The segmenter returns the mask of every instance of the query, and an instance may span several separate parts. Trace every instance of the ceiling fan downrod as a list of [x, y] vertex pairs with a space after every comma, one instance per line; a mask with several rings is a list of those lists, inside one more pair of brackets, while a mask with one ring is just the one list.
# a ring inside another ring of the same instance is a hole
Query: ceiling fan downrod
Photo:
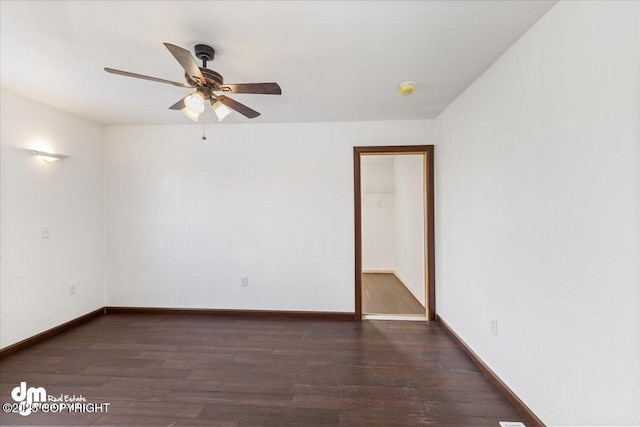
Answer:
[[215, 56], [215, 50], [210, 46], [202, 44], [197, 44], [194, 49], [196, 56], [203, 61], [203, 68], [207, 68], [207, 62], [212, 61]]

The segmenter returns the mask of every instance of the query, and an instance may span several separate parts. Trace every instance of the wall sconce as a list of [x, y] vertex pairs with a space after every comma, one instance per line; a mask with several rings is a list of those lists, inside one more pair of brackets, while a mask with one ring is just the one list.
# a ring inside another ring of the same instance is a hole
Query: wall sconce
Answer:
[[70, 157], [66, 155], [65, 155], [48, 152], [36, 150], [30, 150], [33, 155], [38, 157], [41, 159], [45, 162], [49, 163], [64, 159]]

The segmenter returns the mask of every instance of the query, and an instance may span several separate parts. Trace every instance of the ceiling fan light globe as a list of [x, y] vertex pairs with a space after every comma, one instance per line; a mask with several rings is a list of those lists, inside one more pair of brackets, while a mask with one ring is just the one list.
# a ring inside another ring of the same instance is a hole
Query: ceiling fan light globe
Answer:
[[219, 101], [217, 101], [211, 105], [214, 111], [220, 122], [224, 120], [225, 118], [233, 112], [234, 111]]
[[203, 112], [205, 108], [205, 96], [200, 92], [198, 91], [193, 94], [187, 96], [184, 100], [185, 107], [189, 110], [194, 113], [199, 114]]
[[182, 113], [188, 118], [196, 122], [198, 121], [200, 113], [196, 113], [190, 110], [190, 109], [186, 107], [181, 109]]

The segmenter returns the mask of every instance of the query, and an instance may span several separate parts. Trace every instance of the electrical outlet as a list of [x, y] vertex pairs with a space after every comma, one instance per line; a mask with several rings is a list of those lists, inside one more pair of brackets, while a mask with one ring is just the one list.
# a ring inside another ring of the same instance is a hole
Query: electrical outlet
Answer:
[[527, 427], [521, 422], [516, 422], [500, 421], [499, 423], [501, 427]]
[[69, 295], [74, 295], [76, 292], [76, 287], [77, 287], [76, 283], [73, 283], [69, 285], [68, 290]]
[[241, 279], [241, 287], [247, 287], [248, 285], [248, 277], [246, 276], [242, 276]]
[[42, 226], [42, 239], [50, 239], [51, 237], [51, 228], [48, 226]]
[[490, 317], [490, 333], [496, 336], [498, 335], [498, 326], [497, 319], [494, 317]]

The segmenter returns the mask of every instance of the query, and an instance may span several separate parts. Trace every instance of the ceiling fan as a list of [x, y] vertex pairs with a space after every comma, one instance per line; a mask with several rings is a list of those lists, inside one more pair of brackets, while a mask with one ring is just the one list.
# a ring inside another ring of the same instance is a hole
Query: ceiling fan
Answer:
[[189, 50], [164, 42], [165, 46], [185, 70], [186, 84], [163, 79], [104, 67], [104, 70], [110, 73], [153, 81], [190, 89], [196, 89], [194, 93], [187, 95], [169, 108], [175, 110], [181, 110], [185, 116], [194, 121], [198, 121], [199, 116], [209, 102], [220, 122], [234, 111], [235, 111], [250, 119], [258, 117], [260, 113], [229, 97], [223, 93], [267, 94], [278, 95], [282, 93], [279, 85], [275, 82], [263, 83], [224, 84], [222, 75], [207, 68], [207, 62], [214, 59], [215, 51], [212, 47], [202, 44], [197, 44], [194, 49], [197, 57], [202, 60], [203, 66], [199, 67]]

